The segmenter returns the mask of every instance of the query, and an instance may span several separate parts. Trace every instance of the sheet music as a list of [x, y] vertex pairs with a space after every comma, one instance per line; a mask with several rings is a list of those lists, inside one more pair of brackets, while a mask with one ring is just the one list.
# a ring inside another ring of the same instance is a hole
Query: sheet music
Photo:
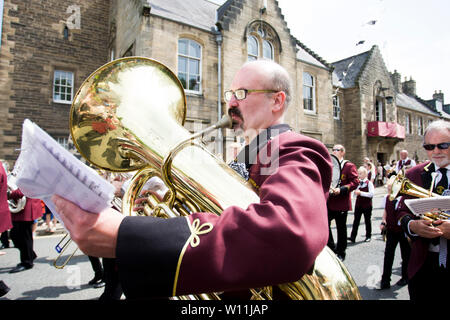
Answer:
[[59, 220], [59, 215], [51, 199], [52, 194], [59, 195], [73, 202], [86, 211], [97, 213], [111, 206], [111, 202], [114, 196], [115, 187], [103, 178], [93, 169], [84, 164], [35, 124], [26, 118], [23, 125], [21, 152], [14, 168], [17, 185], [27, 197], [42, 199]]
[[435, 209], [439, 209], [443, 211], [447, 211], [450, 210], [450, 196], [439, 196], [441, 197], [436, 197], [416, 199], [409, 199], [405, 200], [405, 203], [411, 211], [411, 212], [417, 216], [422, 216], [425, 212], [429, 212]]

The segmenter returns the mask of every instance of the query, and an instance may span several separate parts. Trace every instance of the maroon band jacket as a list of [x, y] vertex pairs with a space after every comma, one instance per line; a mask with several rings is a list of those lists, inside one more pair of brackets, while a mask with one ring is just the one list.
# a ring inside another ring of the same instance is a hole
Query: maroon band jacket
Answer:
[[328, 199], [328, 209], [332, 211], [347, 211], [352, 210], [351, 196], [351, 192], [355, 190], [358, 186], [359, 182], [358, 175], [356, 167], [352, 162], [346, 161], [343, 166], [341, 174], [340, 193], [339, 195], [330, 195]]
[[8, 230], [12, 228], [11, 217], [11, 216], [7, 199], [7, 192], [8, 188], [7, 183], [7, 175], [4, 169], [3, 165], [0, 164], [0, 233], [1, 233]]
[[148, 217], [125, 217], [120, 226], [116, 251], [120, 280], [127, 298], [163, 297], [190, 294], [239, 290], [296, 281], [311, 268], [317, 256], [327, 243], [328, 231], [326, 200], [331, 181], [332, 164], [328, 151], [321, 142], [292, 132], [285, 132], [269, 140], [265, 148], [278, 148], [278, 168], [270, 175], [261, 175], [262, 165], [259, 160], [250, 169], [250, 177], [259, 187], [260, 202], [252, 204], [244, 209], [233, 206], [226, 208], [220, 216], [209, 213], [194, 213], [187, 217], [164, 219]]

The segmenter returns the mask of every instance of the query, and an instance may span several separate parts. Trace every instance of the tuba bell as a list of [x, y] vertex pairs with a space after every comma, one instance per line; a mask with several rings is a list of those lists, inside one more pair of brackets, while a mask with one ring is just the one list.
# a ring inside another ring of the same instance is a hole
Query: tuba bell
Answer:
[[[193, 136], [183, 127], [186, 117], [186, 99], [183, 87], [178, 79], [166, 66], [152, 59], [140, 57], [127, 57], [110, 62], [99, 68], [86, 79], [75, 96], [70, 113], [70, 129], [73, 141], [81, 155], [94, 165], [104, 170], [116, 172], [128, 172], [137, 170], [123, 198], [122, 214], [135, 215], [134, 202], [139, 196], [143, 187], [150, 178], [157, 177], [163, 181], [169, 190], [163, 200], [153, 197], [149, 197], [146, 214], [170, 218], [173, 214], [186, 215], [192, 212], [212, 212], [220, 215], [225, 208], [235, 205], [245, 208], [252, 203], [260, 201], [252, 186], [220, 159], [209, 151], [198, 139], [198, 134]], [[325, 247], [316, 259], [313, 270], [296, 282], [277, 285], [289, 299], [361, 299], [359, 291], [351, 276], [345, 267], [329, 248]], [[256, 289], [249, 289], [254, 299], [272, 299], [272, 286]], [[175, 297], [175, 299], [220, 299], [220, 293], [211, 293], [202, 295]], [[202, 134], [227, 125], [228, 119], [205, 130]]]

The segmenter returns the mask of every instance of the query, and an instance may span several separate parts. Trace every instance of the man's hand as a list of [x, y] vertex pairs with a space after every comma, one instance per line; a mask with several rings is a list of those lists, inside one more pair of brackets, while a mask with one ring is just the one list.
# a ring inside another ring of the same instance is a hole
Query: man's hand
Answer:
[[61, 219], [65, 226], [68, 230], [72, 239], [86, 255], [109, 258], [115, 258], [116, 254], [116, 246], [119, 227], [124, 216], [116, 210], [109, 208], [97, 214], [85, 211], [73, 203], [55, 194], [52, 198]]
[[427, 238], [434, 238], [439, 237], [443, 235], [443, 233], [439, 228], [434, 226], [432, 221], [420, 219], [418, 220], [413, 220], [409, 223], [409, 227], [412, 232], [422, 237]]
[[450, 239], [450, 220], [438, 220], [434, 222], [435, 227], [442, 231], [442, 236], [446, 238], [446, 239]]

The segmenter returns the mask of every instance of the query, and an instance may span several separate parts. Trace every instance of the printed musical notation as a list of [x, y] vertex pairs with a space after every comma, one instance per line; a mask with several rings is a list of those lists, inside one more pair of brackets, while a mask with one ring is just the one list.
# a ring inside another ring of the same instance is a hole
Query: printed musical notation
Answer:
[[26, 119], [23, 125], [21, 152], [14, 168], [18, 186], [27, 197], [42, 199], [52, 212], [58, 217], [58, 213], [50, 198], [55, 193], [73, 202], [85, 210], [96, 213], [101, 211], [111, 206], [111, 202], [114, 196], [114, 186], [104, 179], [93, 169], [83, 163], [58, 143], [36, 124]]
[[424, 213], [432, 211], [437, 209], [445, 212], [450, 210], [450, 196], [442, 196], [438, 197], [435, 197], [415, 199], [409, 199], [405, 200], [405, 203], [411, 211], [411, 212], [417, 216], [422, 216]]

